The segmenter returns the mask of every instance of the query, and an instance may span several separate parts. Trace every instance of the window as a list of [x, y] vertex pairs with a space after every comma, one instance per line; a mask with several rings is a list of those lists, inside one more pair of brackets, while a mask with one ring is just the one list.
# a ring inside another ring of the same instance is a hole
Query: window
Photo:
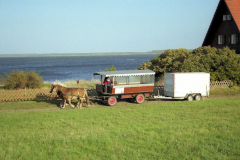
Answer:
[[223, 21], [226, 21], [227, 19], [227, 15], [223, 15]]
[[218, 35], [218, 44], [223, 44], [223, 36], [222, 35]]
[[232, 19], [230, 14], [228, 15], [227, 16], [227, 20], [231, 20]]
[[122, 77], [117, 77], [115, 78], [116, 84], [124, 85], [128, 84], [127, 79], [128, 81], [128, 77], [124, 76]]
[[129, 76], [129, 84], [140, 84], [141, 82], [141, 76]]
[[227, 14], [229, 15], [223, 15], [223, 21], [228, 21], [232, 20], [232, 18], [231, 14]]
[[139, 76], [128, 76], [118, 77], [114, 77], [114, 84], [117, 85], [133, 85], [138, 84], [136, 85], [141, 84], [154, 84], [154, 75], [143, 75]]
[[237, 36], [236, 34], [232, 34], [231, 37], [231, 44], [236, 44]]
[[217, 44], [226, 44], [226, 35], [218, 35], [217, 38]]
[[140, 83], [145, 84], [153, 84], [154, 82], [154, 75], [146, 75], [142, 76], [142, 82]]

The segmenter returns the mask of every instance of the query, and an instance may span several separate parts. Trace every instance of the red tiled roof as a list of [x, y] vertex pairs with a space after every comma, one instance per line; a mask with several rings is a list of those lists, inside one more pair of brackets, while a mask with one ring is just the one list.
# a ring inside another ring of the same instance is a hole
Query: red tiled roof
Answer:
[[228, 7], [229, 11], [230, 11], [233, 18], [240, 32], [240, 0], [225, 0], [226, 4]]

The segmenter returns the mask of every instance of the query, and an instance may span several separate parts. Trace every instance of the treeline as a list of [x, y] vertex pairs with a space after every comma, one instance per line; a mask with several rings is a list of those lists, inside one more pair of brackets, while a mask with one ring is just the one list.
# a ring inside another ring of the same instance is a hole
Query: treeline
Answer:
[[30, 88], [28, 89], [39, 88], [43, 83], [43, 78], [37, 73], [32, 71], [26, 72], [19, 70], [15, 71], [10, 72], [12, 73], [5, 73], [5, 74], [1, 76], [1, 80], [4, 85], [3, 89], [19, 89]]
[[211, 81], [215, 81], [232, 80], [236, 84], [240, 84], [240, 57], [236, 54], [234, 50], [231, 50], [227, 47], [222, 49], [218, 49], [208, 46], [204, 47], [200, 47], [191, 51], [186, 49], [179, 49], [167, 50], [160, 55], [155, 57], [150, 61], [146, 63], [141, 64], [138, 69], [149, 69], [155, 71], [158, 76], [162, 76], [166, 72], [207, 72], [211, 74]]

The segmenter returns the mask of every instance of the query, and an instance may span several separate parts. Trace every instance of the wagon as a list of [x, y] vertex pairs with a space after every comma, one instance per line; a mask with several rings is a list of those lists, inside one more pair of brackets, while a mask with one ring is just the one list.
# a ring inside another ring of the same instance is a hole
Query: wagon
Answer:
[[[96, 84], [96, 91], [98, 94], [97, 98], [102, 100], [102, 102], [111, 106], [114, 106], [117, 102], [117, 100], [122, 99], [128, 99], [133, 102], [135, 101], [140, 104], [143, 103], [146, 97], [150, 97], [154, 89], [155, 76], [155, 72], [150, 70], [129, 70], [127, 71], [121, 71], [101, 72], [97, 72], [93, 74], [96, 76], [100, 76], [101, 80], [101, 84]], [[107, 85], [106, 90], [103, 86], [102, 83], [107, 76], [111, 81], [112, 82]]]

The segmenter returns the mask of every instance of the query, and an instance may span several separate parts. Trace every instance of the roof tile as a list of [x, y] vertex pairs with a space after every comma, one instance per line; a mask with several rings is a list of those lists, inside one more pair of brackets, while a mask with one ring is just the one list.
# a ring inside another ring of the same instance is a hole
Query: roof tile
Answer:
[[225, 0], [226, 3], [230, 12], [231, 12], [231, 14], [240, 32], [240, 0]]

